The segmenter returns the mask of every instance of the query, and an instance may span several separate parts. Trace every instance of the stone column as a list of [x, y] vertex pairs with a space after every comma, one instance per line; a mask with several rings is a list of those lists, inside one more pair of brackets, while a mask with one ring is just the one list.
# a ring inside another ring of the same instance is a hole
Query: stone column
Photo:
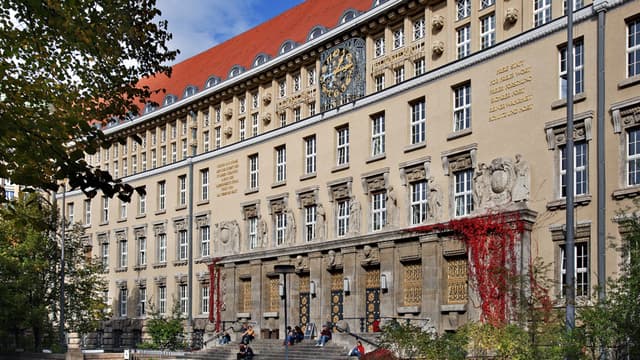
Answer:
[[443, 303], [442, 298], [445, 296], [443, 288], [443, 266], [445, 266], [442, 256], [441, 246], [440, 245], [438, 235], [434, 234], [430, 234], [420, 237], [422, 264], [422, 295], [421, 318], [430, 318], [433, 325], [437, 327], [440, 322], [440, 305]]
[[261, 323], [263, 310], [262, 306], [263, 302], [263, 283], [262, 262], [260, 259], [250, 260], [249, 269], [251, 276], [251, 297], [252, 295], [251, 304], [251, 320], [255, 322], [254, 330], [256, 334], [260, 334]]
[[238, 276], [235, 264], [224, 264], [221, 275], [223, 279], [221, 282], [221, 294], [223, 307], [221, 313], [222, 321], [229, 322], [225, 325], [228, 327], [230, 322], [236, 321], [236, 315], [238, 311], [237, 296]]
[[358, 265], [356, 260], [357, 256], [355, 247], [342, 248], [343, 270], [343, 275], [344, 279], [349, 279], [350, 287], [350, 292], [344, 292], [343, 303], [343, 317], [346, 319], [349, 326], [349, 330], [353, 332], [359, 332], [359, 320], [353, 318], [358, 317], [358, 306], [363, 300], [364, 286], [359, 285], [360, 281], [357, 270]]
[[399, 265], [396, 259], [395, 244], [392, 240], [391, 241], [383, 242], [378, 245], [380, 253], [380, 272], [387, 277], [388, 290], [383, 292], [381, 290], [380, 299], [380, 314], [381, 318], [392, 317], [398, 316], [396, 312], [398, 295], [397, 293], [401, 288], [399, 283], [400, 279], [400, 270]]
[[309, 260], [310, 280], [316, 283], [316, 295], [310, 297], [310, 322], [315, 323], [316, 329], [320, 328], [323, 321], [326, 310], [324, 304], [329, 303], [326, 301], [328, 294], [325, 290], [329, 287], [325, 276], [326, 270], [323, 264], [322, 252], [317, 251], [309, 254]]

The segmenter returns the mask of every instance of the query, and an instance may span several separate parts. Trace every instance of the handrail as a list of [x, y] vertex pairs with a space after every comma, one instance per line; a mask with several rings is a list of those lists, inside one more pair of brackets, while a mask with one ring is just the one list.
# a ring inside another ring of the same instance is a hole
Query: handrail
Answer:
[[365, 342], [377, 348], [381, 347], [381, 344], [377, 343], [374, 342], [368, 339], [358, 335], [346, 329], [342, 328], [337, 325], [334, 325], [336, 329], [337, 330], [342, 333], [345, 333], [357, 339], [358, 340]]

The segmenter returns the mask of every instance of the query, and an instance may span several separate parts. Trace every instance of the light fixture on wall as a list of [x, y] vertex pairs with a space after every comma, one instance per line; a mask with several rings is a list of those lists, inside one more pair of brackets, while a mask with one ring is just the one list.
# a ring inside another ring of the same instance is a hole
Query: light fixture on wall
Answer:
[[310, 281], [309, 288], [309, 292], [311, 296], [316, 296], [316, 285], [315, 281]]
[[347, 277], [345, 277], [343, 281], [343, 289], [344, 293], [349, 293], [350, 291], [350, 279]]
[[388, 287], [387, 274], [384, 274], [384, 273], [380, 275], [380, 287], [381, 291], [388, 291]]
[[285, 296], [284, 289], [284, 285], [281, 283], [279, 283], [278, 286], [278, 293], [281, 298]]

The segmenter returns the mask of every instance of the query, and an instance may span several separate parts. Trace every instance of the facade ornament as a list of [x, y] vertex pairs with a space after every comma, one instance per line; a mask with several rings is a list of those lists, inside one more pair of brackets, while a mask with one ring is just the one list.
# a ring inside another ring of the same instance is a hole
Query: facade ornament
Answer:
[[386, 205], [388, 210], [387, 223], [386, 225], [394, 226], [398, 224], [398, 202], [397, 195], [393, 186], [389, 186], [386, 195]]
[[505, 21], [510, 24], [515, 24], [518, 20], [519, 16], [519, 12], [518, 9], [510, 7], [505, 12]]
[[336, 266], [337, 265], [336, 256], [336, 252], [333, 250], [329, 250], [327, 260], [327, 264], [329, 268], [332, 268]]
[[262, 121], [264, 125], [268, 125], [271, 121], [271, 113], [267, 113], [263, 115], [262, 120]]
[[316, 211], [316, 232], [315, 236], [316, 240], [324, 240], [325, 236], [326, 216], [326, 212], [322, 204], [317, 204]]
[[428, 220], [435, 222], [439, 221], [441, 219], [442, 209], [442, 191], [439, 185], [435, 182], [435, 178], [431, 175], [428, 180], [428, 192], [429, 190], [427, 201], [427, 216]]
[[224, 114], [227, 119], [230, 119], [232, 117], [233, 113], [233, 109], [230, 107], [226, 109], [225, 108]]
[[298, 255], [295, 260], [295, 266], [296, 270], [303, 270], [307, 268], [307, 265], [305, 259], [306, 258], [301, 255]]
[[268, 92], [264, 94], [262, 98], [263, 104], [265, 106], [270, 104], [272, 100], [272, 94], [269, 92]]
[[478, 208], [482, 208], [485, 203], [489, 200], [490, 194], [491, 178], [491, 174], [488, 166], [484, 163], [480, 163], [477, 168], [474, 172], [474, 178], [473, 195], [474, 207]]
[[431, 25], [432, 23], [432, 29], [436, 31], [440, 31], [444, 26], [444, 22], [445, 20], [443, 16], [439, 15], [436, 15], [432, 17]]
[[516, 154], [515, 157], [516, 160], [514, 165], [515, 179], [512, 194], [512, 201], [514, 202], [525, 201], [529, 199], [530, 191], [530, 182], [529, 165], [527, 161], [522, 159], [522, 154]]
[[232, 127], [228, 126], [230, 127], [227, 127], [224, 131], [225, 136], [229, 138], [232, 135], [233, 131]]
[[225, 246], [233, 251], [239, 251], [240, 235], [240, 228], [238, 222], [235, 220], [232, 221], [223, 221], [217, 224], [216, 225], [216, 238]]
[[259, 215], [258, 220], [258, 233], [259, 239], [258, 244], [260, 244], [263, 248], [267, 246], [268, 240], [268, 227], [267, 222], [263, 219], [261, 215]]
[[295, 221], [295, 217], [292, 210], [288, 208], [287, 207], [285, 217], [286, 215], [286, 234], [287, 244], [291, 244], [295, 243], [296, 225]]
[[434, 55], [439, 56], [443, 54], [444, 50], [444, 42], [436, 40], [437, 41], [433, 41], [432, 46], [432, 51]]
[[528, 163], [523, 159], [521, 154], [516, 154], [515, 159], [502, 157], [493, 159], [490, 164], [480, 163], [474, 173], [473, 185], [474, 207], [477, 211], [481, 211], [502, 206], [508, 206], [512, 203], [525, 201], [529, 199], [530, 193], [530, 171]]
[[349, 217], [350, 233], [356, 235], [360, 234], [361, 204], [356, 200], [355, 196], [352, 196], [349, 203], [349, 210], [350, 214]]

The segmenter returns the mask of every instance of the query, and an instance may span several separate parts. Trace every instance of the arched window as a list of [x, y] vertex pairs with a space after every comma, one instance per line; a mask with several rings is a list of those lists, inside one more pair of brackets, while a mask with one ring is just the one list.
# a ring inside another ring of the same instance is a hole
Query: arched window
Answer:
[[220, 78], [216, 76], [210, 76], [205, 83], [204, 89], [212, 87], [216, 85], [220, 82]]
[[176, 102], [178, 97], [172, 94], [167, 94], [164, 99], [162, 105], [165, 106], [170, 105]]
[[295, 48], [297, 44], [293, 41], [292, 40], [288, 40], [284, 42], [280, 48], [279, 54], [284, 54], [290, 51]]
[[231, 69], [229, 73], [228, 78], [232, 78], [237, 76], [246, 70], [242, 66], [238, 65], [234, 65]]
[[256, 67], [263, 64], [267, 62], [270, 58], [267, 54], [262, 53], [257, 55], [253, 62], [253, 67]]
[[[152, 103], [146, 103], [144, 108], [143, 110], [143, 114], [147, 114], [152, 112], [157, 109], [156, 108]], [[165, 100], [166, 102], [166, 97]]]
[[198, 90], [197, 87], [193, 86], [194, 85], [190, 85], [186, 87], [183, 94], [183, 98], [185, 98], [193, 95], [197, 93]]
[[359, 14], [356, 10], [352, 9], [346, 9], [340, 19], [339, 24], [343, 24], [356, 18]]
[[372, 8], [376, 7], [388, 1], [386, 0], [374, 0], [372, 6]]
[[320, 25], [317, 25], [312, 28], [307, 37], [307, 41], [312, 40], [320, 36], [326, 32], [327, 30], [326, 28]]

